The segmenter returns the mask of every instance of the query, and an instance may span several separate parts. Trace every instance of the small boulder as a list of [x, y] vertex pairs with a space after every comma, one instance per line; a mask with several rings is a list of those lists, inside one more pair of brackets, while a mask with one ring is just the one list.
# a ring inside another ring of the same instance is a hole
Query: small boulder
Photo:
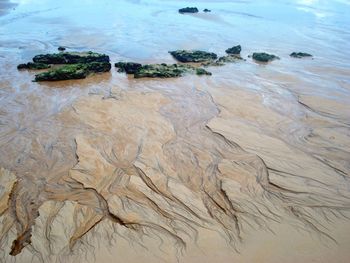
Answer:
[[279, 57], [275, 55], [262, 52], [263, 53], [253, 53], [252, 58], [257, 61], [261, 62], [265, 62], [266, 63], [277, 59], [281, 59]]
[[76, 64], [81, 63], [102, 62], [109, 62], [109, 56], [89, 51], [90, 52], [64, 52], [53, 54], [38, 55], [33, 58], [33, 61], [37, 63], [54, 64]]
[[59, 49], [57, 50], [61, 51], [65, 51], [67, 49], [65, 47], [61, 46], [57, 48]]
[[242, 49], [240, 45], [239, 45], [232, 47], [228, 49], [225, 51], [227, 54], [234, 55], [238, 55], [240, 54]]
[[177, 11], [182, 14], [187, 13], [197, 13], [199, 12], [198, 8], [194, 7], [185, 7], [187, 8], [182, 8]]
[[203, 12], [207, 12], [205, 13], [210, 12], [212, 11], [208, 9], [204, 9]]
[[202, 62], [211, 61], [217, 59], [217, 54], [208, 52], [196, 50], [192, 51], [184, 50], [178, 50], [176, 51], [170, 51], [169, 53], [177, 60], [184, 63], [191, 62]]
[[142, 66], [143, 65], [139, 63], [129, 62], [117, 62], [119, 63], [115, 63], [115, 67], [118, 68], [118, 72], [126, 72], [128, 74], [135, 74], [137, 70], [139, 70]]
[[47, 69], [51, 67], [50, 65], [42, 63], [29, 62], [24, 64], [19, 64], [17, 67], [17, 69], [21, 70], [23, 69], [38, 70], [43, 69]]
[[312, 55], [307, 53], [301, 52], [294, 52], [289, 55], [292, 57], [297, 58], [312, 57]]

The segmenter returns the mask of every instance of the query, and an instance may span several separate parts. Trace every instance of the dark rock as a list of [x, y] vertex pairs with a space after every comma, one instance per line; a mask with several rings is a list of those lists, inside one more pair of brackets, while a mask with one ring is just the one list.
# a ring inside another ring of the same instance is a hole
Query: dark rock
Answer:
[[179, 65], [175, 64], [171, 65], [163, 64], [150, 64], [148, 65], [143, 65], [140, 69], [135, 72], [134, 77], [137, 78], [141, 78], [145, 77], [152, 78], [166, 78], [179, 77], [190, 70], [191, 68], [190, 66], [184, 65]]
[[312, 57], [312, 55], [307, 53], [299, 52], [294, 52], [289, 55], [292, 57], [297, 58]]
[[210, 75], [208, 76], [212, 75], [212, 73], [205, 70], [206, 69], [200, 68], [196, 68], [195, 71], [196, 75], [200, 75], [198, 76], [205, 75]]
[[57, 48], [59, 49], [57, 50], [61, 51], [65, 51], [67, 49], [65, 47], [61, 46]]
[[195, 50], [196, 51], [178, 50], [176, 51], [170, 51], [169, 53], [176, 59], [181, 62], [185, 62], [183, 63], [190, 62], [202, 62], [211, 61], [217, 59], [217, 55], [215, 53], [211, 53], [203, 51]]
[[138, 63], [130, 62], [117, 62], [119, 63], [115, 63], [115, 67], [118, 68], [118, 72], [126, 72], [128, 74], [133, 74], [137, 71], [142, 67], [142, 64]]
[[178, 12], [182, 14], [185, 13], [197, 13], [199, 12], [198, 8], [194, 7], [185, 7], [187, 8], [182, 8], [177, 11], [180, 11]]
[[35, 75], [35, 81], [54, 81], [74, 79], [83, 79], [87, 77], [90, 73], [107, 72], [111, 69], [111, 64], [108, 62], [91, 62], [93, 63], [79, 64], [75, 64], [67, 65], [42, 73]]
[[109, 72], [111, 69], [111, 64], [108, 62], [91, 62], [93, 63], [88, 63], [84, 64], [86, 68], [89, 72], [90, 73], [94, 73]]
[[257, 61], [261, 62], [265, 62], [266, 63], [274, 60], [279, 59], [279, 57], [272, 54], [270, 54], [262, 52], [263, 53], [253, 53], [252, 58]]
[[33, 58], [33, 61], [37, 63], [54, 64], [76, 64], [81, 63], [102, 62], [109, 62], [109, 56], [108, 56], [104, 54], [95, 53], [90, 51], [88, 52], [63, 52], [55, 54], [52, 54], [38, 55]]
[[203, 12], [210, 12], [212, 11], [208, 9], [204, 9]]
[[241, 53], [241, 49], [242, 50], [240, 45], [236, 45], [238, 46], [235, 46], [231, 48], [230, 48], [225, 51], [227, 54], [238, 55]]
[[17, 67], [17, 69], [21, 70], [22, 69], [32, 69], [34, 70], [47, 69], [51, 67], [50, 65], [42, 63], [29, 62], [25, 64], [19, 64]]
[[233, 63], [244, 59], [239, 55], [230, 55], [226, 56], [223, 56], [218, 59], [217, 62], [222, 63]]

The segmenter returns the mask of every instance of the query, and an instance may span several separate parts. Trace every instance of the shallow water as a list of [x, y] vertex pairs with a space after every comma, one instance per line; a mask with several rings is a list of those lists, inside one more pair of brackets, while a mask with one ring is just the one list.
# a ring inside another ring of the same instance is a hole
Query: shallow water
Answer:
[[[350, 255], [347, 247], [350, 231], [349, 213], [350, 205], [350, 70], [348, 45], [350, 38], [350, 4], [346, 1], [198, 1], [190, 3], [202, 10], [207, 7], [213, 12], [181, 16], [176, 10], [189, 4], [185, 1], [81, 1], [24, 0], [13, 3], [0, 1], [0, 168], [0, 212], [2, 223], [0, 232], [1, 262], [108, 262], [112, 260], [135, 262], [145, 259], [150, 262], [231, 262], [348, 262]], [[167, 51], [177, 49], [203, 49], [223, 55], [225, 49], [237, 44], [243, 45], [242, 56], [248, 60], [220, 67], [210, 67], [211, 77], [186, 76], [178, 79], [156, 80], [133, 79], [112, 69], [110, 73], [91, 76], [84, 80], [49, 83], [34, 83], [34, 71], [16, 71], [17, 64], [29, 61], [35, 54], [56, 52], [58, 46], [66, 46], [68, 50], [80, 51], [91, 50], [108, 54], [113, 62], [128, 60], [143, 62], [170, 63], [175, 62]], [[278, 55], [282, 58], [267, 65], [256, 64], [246, 56], [256, 51], [265, 51]], [[288, 56], [293, 50], [313, 53], [314, 59], [293, 59]]]

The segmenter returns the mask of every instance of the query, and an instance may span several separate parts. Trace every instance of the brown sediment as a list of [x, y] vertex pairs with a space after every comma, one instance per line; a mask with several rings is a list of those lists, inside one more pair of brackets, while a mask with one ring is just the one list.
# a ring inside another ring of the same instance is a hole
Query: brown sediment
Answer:
[[[109, 246], [116, 235], [142, 246], [147, 245], [140, 241], [140, 237], [157, 237], [164, 244], [174, 244], [175, 255], [201, 238], [201, 233], [208, 230], [219, 233], [232, 250], [241, 251], [247, 232], [254, 235], [251, 229], [265, 229], [273, 231], [273, 224], [290, 225], [335, 243], [338, 238], [332, 234], [332, 222], [347, 217], [350, 206], [349, 183], [348, 149], [344, 146], [347, 130], [344, 122], [300, 105], [300, 98], [289, 102], [298, 113], [287, 118], [263, 103], [259, 94], [253, 91], [220, 87], [211, 88], [205, 92], [190, 89], [186, 86], [173, 92], [155, 90], [146, 92], [140, 90], [126, 91], [113, 87], [108, 98], [95, 94], [78, 99], [66, 112], [59, 114], [58, 120], [63, 123], [78, 123], [78, 128], [69, 130], [69, 138], [61, 139], [54, 155], [47, 157], [39, 144], [33, 143], [30, 154], [47, 161], [61, 157], [56, 153], [68, 151], [77, 157], [75, 165], [69, 158], [60, 160], [66, 165], [46, 165], [38, 171], [55, 169], [56, 176], [39, 176], [41, 183], [21, 179], [13, 186], [8, 209], [3, 210], [3, 218], [14, 223], [4, 227], [1, 240], [8, 240], [9, 231], [16, 230], [17, 237], [12, 244], [11, 255], [18, 255], [26, 247], [37, 260], [70, 259], [77, 250], [80, 254], [89, 253], [85, 239], [94, 244], [92, 237], [104, 235], [103, 246]], [[335, 142], [330, 149], [322, 124], [326, 123], [338, 126], [331, 131]], [[294, 130], [286, 137], [285, 129]], [[67, 131], [62, 130], [61, 136], [67, 136]], [[8, 251], [9, 242], [2, 245]], [[311, 136], [310, 130], [319, 137]], [[178, 80], [170, 85], [178, 85]]]

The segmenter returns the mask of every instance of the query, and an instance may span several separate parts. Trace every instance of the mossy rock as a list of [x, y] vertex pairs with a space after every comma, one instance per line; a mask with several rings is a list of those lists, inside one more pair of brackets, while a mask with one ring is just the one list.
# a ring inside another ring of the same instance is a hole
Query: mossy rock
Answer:
[[118, 72], [126, 72], [128, 74], [133, 74], [137, 72], [142, 66], [143, 65], [139, 63], [129, 62], [117, 62], [119, 63], [115, 63], [115, 67], [118, 68]]
[[58, 49], [60, 51], [65, 51], [67, 49], [65, 47], [61, 46], [59, 46]]
[[54, 54], [50, 54], [38, 55], [33, 58], [33, 61], [37, 63], [54, 64], [77, 64], [81, 63], [102, 62], [109, 62], [109, 56], [89, 51], [90, 52], [63, 52]]
[[312, 55], [307, 53], [301, 52], [294, 52], [290, 54], [291, 57], [298, 58], [312, 57]]
[[187, 50], [177, 50], [175, 51], [169, 51], [170, 54], [177, 60], [184, 63], [193, 62], [197, 62], [195, 63], [202, 62], [212, 61], [216, 59], [217, 59], [217, 55], [214, 53], [207, 52], [205, 51], [195, 50], [191, 51]]
[[135, 78], [145, 78], [143, 77], [152, 78], [168, 78], [179, 77], [183, 75], [185, 73], [191, 71], [191, 66], [172, 64], [173, 65], [163, 64], [150, 64], [148, 65], [144, 65], [135, 72], [134, 75]]
[[187, 8], [182, 8], [178, 10], [180, 14], [181, 12], [181, 14], [188, 13], [197, 13], [199, 12], [198, 8], [194, 7], [185, 7]]
[[203, 12], [208, 13], [206, 12], [211, 12], [211, 10], [210, 10], [206, 8], [206, 9], [203, 10]]
[[51, 70], [43, 73], [37, 74], [35, 77], [35, 81], [55, 81], [75, 79], [83, 79], [87, 77], [90, 73], [107, 72], [111, 69], [111, 64], [106, 62], [94, 62], [88, 63], [83, 64], [83, 63], [67, 65], [57, 68]]
[[207, 67], [212, 66], [223, 66], [227, 64], [228, 63], [235, 63], [239, 61], [241, 61], [244, 59], [239, 55], [230, 55], [226, 56], [223, 56], [218, 58], [217, 60], [209, 62], [205, 62], [200, 65]]
[[240, 45], [239, 45], [232, 47], [226, 50], [225, 52], [228, 54], [234, 55], [238, 55], [240, 54], [242, 49]]
[[43, 63], [28, 62], [28, 63], [23, 64], [19, 64], [17, 67], [17, 69], [21, 70], [23, 69], [38, 70], [43, 69], [47, 69], [51, 67], [50, 65]]
[[272, 54], [268, 54], [268, 53], [263, 52], [261, 53], [253, 53], [252, 58], [257, 61], [261, 62], [265, 62], [266, 63], [277, 59], [281, 59], [277, 56]]

